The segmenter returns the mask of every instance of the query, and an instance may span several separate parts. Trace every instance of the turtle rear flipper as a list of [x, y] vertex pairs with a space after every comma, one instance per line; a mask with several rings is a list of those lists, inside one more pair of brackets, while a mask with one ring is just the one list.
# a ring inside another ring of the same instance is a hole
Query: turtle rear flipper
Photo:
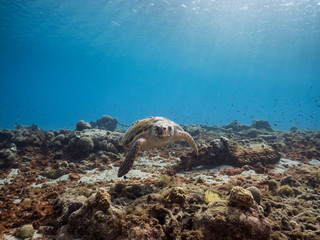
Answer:
[[128, 173], [131, 168], [132, 167], [136, 157], [137, 157], [138, 153], [142, 146], [146, 141], [146, 139], [144, 138], [140, 138], [135, 142], [133, 143], [126, 156], [124, 161], [121, 165], [118, 172], [118, 177], [121, 177]]

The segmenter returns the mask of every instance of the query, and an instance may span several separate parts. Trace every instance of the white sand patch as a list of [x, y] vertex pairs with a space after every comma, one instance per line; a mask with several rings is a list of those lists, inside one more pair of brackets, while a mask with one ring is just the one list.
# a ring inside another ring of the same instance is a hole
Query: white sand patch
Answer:
[[267, 179], [268, 175], [267, 177], [266, 175], [257, 173], [253, 170], [249, 170], [247, 171], [243, 171], [240, 175], [244, 176], [246, 177], [251, 176], [255, 178], [255, 180], [261, 181], [262, 180]]
[[15, 204], [19, 204], [22, 200], [20, 199], [16, 199], [12, 202]]
[[[48, 181], [38, 184], [34, 183], [30, 186], [35, 187], [41, 188], [43, 185], [44, 184], [55, 184], [66, 181], [70, 180], [68, 174], [65, 174], [58, 178], [53, 180], [49, 180], [48, 178]], [[47, 178], [42, 176], [38, 176], [38, 179], [47, 179]]]
[[14, 179], [15, 179], [19, 172], [19, 169], [11, 169], [11, 170], [7, 177], [3, 179], [0, 179], [0, 190], [3, 186], [3, 185], [12, 183]]
[[[267, 179], [268, 175], [257, 173], [253, 170], [244, 171], [240, 174], [234, 176], [222, 175], [218, 175], [223, 169], [233, 168], [232, 166], [226, 165], [221, 165], [214, 168], [209, 169], [204, 166], [198, 166], [189, 171], [181, 172], [176, 175], [183, 177], [192, 177], [199, 178], [203, 179], [206, 183], [213, 184], [211, 183], [217, 184], [221, 183], [222, 184], [227, 183], [235, 177], [238, 176], [242, 176], [246, 177], [250, 176], [256, 181], [261, 181]], [[284, 173], [294, 166], [304, 166], [320, 164], [320, 160], [314, 159], [307, 164], [305, 164], [299, 161], [282, 158], [279, 162], [274, 165], [276, 166], [272, 171], [276, 173]], [[211, 176], [213, 172], [217, 176]]]
[[[118, 172], [118, 167], [115, 167], [111, 166], [112, 168], [107, 170], [99, 171], [98, 169], [94, 169], [89, 171], [87, 171], [86, 175], [82, 177], [77, 181], [80, 182], [87, 182], [104, 181], [108, 182], [112, 180], [120, 180], [124, 178], [122, 177], [120, 178], [117, 176]], [[135, 177], [142, 179], [143, 179], [147, 178], [151, 176], [151, 174], [140, 170], [131, 169], [125, 176], [128, 178]]]
[[314, 165], [320, 165], [320, 161], [316, 159], [312, 159], [309, 163], [309, 164]]
[[18, 237], [7, 235], [2, 236], [4, 237], [4, 240], [21, 240], [21, 238], [16, 238]]
[[293, 160], [282, 158], [279, 162], [275, 164], [277, 166], [272, 170], [276, 173], [283, 173], [289, 170], [291, 167], [301, 165], [306, 165], [301, 162], [294, 160]]
[[[227, 183], [231, 180], [230, 176], [224, 175], [219, 175], [220, 172], [225, 169], [232, 168], [232, 166], [228, 165], [219, 165], [219, 166], [212, 168], [209, 169], [204, 166], [198, 166], [189, 171], [182, 172], [176, 174], [182, 177], [191, 177], [196, 174], [195, 179], [201, 178], [204, 181], [209, 184]], [[210, 175], [206, 175], [207, 172]], [[212, 175], [217, 175], [215, 176], [210, 176]]]

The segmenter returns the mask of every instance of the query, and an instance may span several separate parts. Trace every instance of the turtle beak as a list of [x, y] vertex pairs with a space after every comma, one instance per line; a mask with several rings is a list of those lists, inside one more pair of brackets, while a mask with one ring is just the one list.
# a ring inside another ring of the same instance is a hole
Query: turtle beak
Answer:
[[171, 136], [171, 134], [168, 130], [168, 127], [166, 126], [159, 126], [156, 128], [157, 136], [160, 137], [164, 137]]
[[158, 134], [160, 137], [163, 133], [163, 130], [160, 128], [159, 127]]
[[156, 129], [157, 136], [160, 137], [163, 133], [163, 131], [162, 127], [157, 126]]
[[170, 136], [171, 136], [171, 132], [170, 132], [168, 127], [166, 126], [162, 127], [162, 128], [161, 132], [162, 130], [162, 135], [167, 137]]
[[167, 132], [167, 131], [166, 127], [161, 127], [159, 131], [160, 136], [161, 135], [165, 135]]

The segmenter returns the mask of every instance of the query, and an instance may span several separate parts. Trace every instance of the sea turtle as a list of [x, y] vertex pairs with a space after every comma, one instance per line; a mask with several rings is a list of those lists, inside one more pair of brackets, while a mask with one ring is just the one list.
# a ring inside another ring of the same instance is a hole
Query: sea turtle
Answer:
[[119, 143], [126, 149], [126, 156], [124, 161], [121, 165], [118, 172], [118, 177], [124, 176], [130, 170], [133, 165], [134, 161], [138, 154], [139, 150], [145, 150], [160, 147], [171, 144], [177, 140], [182, 139], [186, 140], [190, 146], [194, 149], [198, 156], [198, 150], [196, 144], [194, 140], [189, 133], [185, 132], [179, 125], [172, 121], [163, 117], [147, 117], [147, 118], [140, 120], [135, 121], [127, 131], [124, 136]]

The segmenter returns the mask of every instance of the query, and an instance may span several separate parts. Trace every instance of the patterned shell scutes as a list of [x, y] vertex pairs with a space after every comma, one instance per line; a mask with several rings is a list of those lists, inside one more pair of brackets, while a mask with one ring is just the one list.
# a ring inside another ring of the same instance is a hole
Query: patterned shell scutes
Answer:
[[125, 147], [129, 147], [133, 142], [136, 137], [143, 134], [150, 132], [151, 134], [151, 130], [154, 125], [155, 124], [160, 121], [166, 120], [169, 121], [171, 121], [167, 119], [162, 117], [147, 117], [147, 118], [140, 120], [135, 121], [127, 131], [123, 137], [120, 142], [121, 145]]

